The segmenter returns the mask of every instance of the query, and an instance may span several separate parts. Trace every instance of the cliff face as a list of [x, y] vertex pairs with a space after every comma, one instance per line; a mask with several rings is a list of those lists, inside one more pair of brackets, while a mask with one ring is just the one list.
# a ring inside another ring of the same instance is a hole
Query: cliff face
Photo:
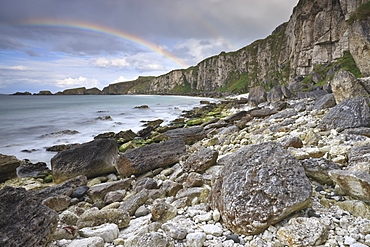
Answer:
[[176, 70], [161, 76], [140, 78], [135, 81], [111, 84], [102, 91], [106, 94], [138, 94], [142, 93], [151, 94], [188, 94], [205, 92], [220, 91], [246, 92], [251, 87], [261, 85], [268, 89], [275, 85], [288, 84], [297, 76], [306, 76], [310, 74], [316, 65], [330, 63], [342, 57], [346, 51], [350, 51], [363, 76], [370, 76], [370, 20], [368, 14], [363, 17], [356, 16], [359, 7], [364, 4], [369, 5], [369, 0], [300, 0], [298, 4], [294, 9], [289, 21], [281, 25], [269, 36], [263, 40], [259, 40], [237, 51], [227, 53], [223, 52], [218, 55], [205, 59], [195, 66], [182, 70]]

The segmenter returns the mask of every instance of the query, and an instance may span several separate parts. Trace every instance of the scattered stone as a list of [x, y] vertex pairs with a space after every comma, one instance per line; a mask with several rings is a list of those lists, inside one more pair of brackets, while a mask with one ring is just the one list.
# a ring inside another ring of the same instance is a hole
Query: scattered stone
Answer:
[[164, 223], [161, 228], [165, 231], [167, 235], [174, 239], [180, 240], [185, 239], [188, 233], [187, 229], [178, 225], [171, 223]]
[[79, 175], [84, 175], [89, 178], [107, 174], [110, 173], [115, 172], [115, 164], [118, 157], [118, 149], [115, 141], [107, 139], [98, 139], [61, 152], [54, 156], [51, 160], [51, 164], [54, 182], [59, 183]]
[[96, 208], [91, 208], [83, 213], [80, 217], [77, 222], [77, 226], [78, 228], [91, 227], [98, 226], [107, 223], [113, 223], [115, 224], [121, 229], [128, 226], [130, 222], [130, 215], [125, 211], [118, 209], [104, 209], [100, 210]]
[[35, 194], [43, 198], [44, 199], [50, 197], [54, 197], [63, 195], [68, 196], [70, 196], [77, 188], [81, 186], [86, 185], [87, 181], [87, 180], [86, 176], [81, 175], [74, 178], [68, 180], [60, 184], [43, 189], [35, 192]]
[[215, 150], [203, 148], [199, 151], [192, 153], [188, 158], [183, 164], [184, 170], [191, 172], [195, 172], [202, 173], [206, 170], [212, 166], [216, 164], [216, 161], [218, 157], [218, 152]]
[[89, 189], [89, 187], [84, 185], [82, 186], [80, 186], [74, 191], [73, 192], [70, 196], [72, 198], [81, 198], [86, 194]]
[[149, 189], [147, 190], [153, 189], [157, 189], [158, 187], [157, 182], [152, 178], [148, 177], [144, 177], [144, 178], [137, 181], [133, 188], [134, 191], [137, 192], [138, 192], [144, 189]]
[[11, 156], [0, 154], [0, 182], [3, 182], [9, 179], [18, 177], [17, 176], [16, 173], [17, 166], [18, 168], [20, 166], [20, 162], [15, 156]]
[[220, 159], [217, 163], [225, 165], [220, 175], [215, 182], [213, 187], [211, 196], [212, 200], [211, 204], [213, 209], [218, 209], [226, 226], [235, 233], [240, 234], [257, 234], [265, 229], [270, 225], [275, 223], [283, 219], [292, 212], [302, 209], [309, 203], [312, 189], [309, 181], [305, 174], [304, 169], [294, 157], [278, 143], [269, 142], [260, 144], [250, 145], [239, 150]]
[[179, 190], [181, 190], [183, 187], [184, 186], [180, 183], [175, 182], [170, 180], [165, 180], [162, 185], [162, 189], [166, 192], [167, 196], [175, 196]]
[[156, 232], [151, 232], [147, 233], [138, 235], [128, 243], [125, 242], [125, 246], [130, 247], [150, 247], [154, 246], [173, 247], [174, 245], [174, 240], [170, 238], [163, 234]]
[[118, 190], [114, 191], [111, 191], [106, 194], [103, 201], [104, 201], [105, 204], [111, 204], [115, 202], [119, 202], [123, 200], [125, 195], [126, 195], [126, 191], [124, 190]]
[[139, 174], [156, 168], [169, 166], [174, 164], [179, 161], [180, 157], [186, 153], [186, 149], [185, 144], [183, 140], [178, 138], [160, 143], [153, 144], [130, 150], [129, 150], [123, 154], [121, 154], [117, 162], [116, 167], [119, 174], [123, 177], [127, 177], [133, 174]]
[[148, 215], [150, 212], [150, 211], [146, 206], [142, 205], [135, 211], [135, 217], [140, 217]]
[[117, 225], [112, 223], [107, 223], [99, 226], [91, 227], [86, 227], [79, 230], [80, 237], [81, 236], [86, 238], [93, 237], [100, 237], [106, 242], [111, 242], [119, 236], [119, 229]]
[[223, 232], [222, 228], [221, 228], [218, 226], [211, 224], [207, 224], [202, 226], [201, 225], [201, 229], [208, 235], [219, 236], [221, 236]]

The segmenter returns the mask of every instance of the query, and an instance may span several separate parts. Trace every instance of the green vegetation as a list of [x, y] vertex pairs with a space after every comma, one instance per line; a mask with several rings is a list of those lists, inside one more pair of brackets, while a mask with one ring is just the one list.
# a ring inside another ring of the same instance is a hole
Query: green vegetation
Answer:
[[351, 24], [356, 21], [360, 21], [368, 19], [370, 16], [370, 1], [367, 2], [359, 6], [354, 13], [353, 13], [348, 21], [349, 24]]

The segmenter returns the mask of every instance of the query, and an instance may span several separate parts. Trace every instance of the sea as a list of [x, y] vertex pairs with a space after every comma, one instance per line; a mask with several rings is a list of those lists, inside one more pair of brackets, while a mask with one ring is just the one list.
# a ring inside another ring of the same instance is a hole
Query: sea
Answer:
[[[50, 160], [57, 153], [46, 151], [46, 148], [56, 145], [65, 144], [82, 143], [91, 141], [96, 135], [107, 132], [117, 132], [130, 129], [135, 132], [143, 128], [144, 122], [159, 119], [165, 120], [162, 126], [179, 117], [184, 110], [189, 110], [200, 105], [201, 100], [215, 101], [213, 99], [196, 97], [176, 96], [141, 95], [15, 95], [0, 95], [0, 154], [16, 156], [19, 160], [28, 159], [33, 163], [46, 162], [50, 168]], [[136, 108], [145, 105], [149, 108]]]

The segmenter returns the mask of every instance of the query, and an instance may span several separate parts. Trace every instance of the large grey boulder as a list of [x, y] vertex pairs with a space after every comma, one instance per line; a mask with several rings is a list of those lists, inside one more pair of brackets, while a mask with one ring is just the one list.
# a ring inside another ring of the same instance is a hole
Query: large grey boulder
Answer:
[[58, 220], [58, 214], [53, 210], [42, 204], [40, 198], [22, 188], [14, 188], [6, 186], [0, 190], [0, 234], [0, 246], [45, 246], [50, 239], [55, 228], [56, 228]]
[[11, 156], [0, 154], [0, 182], [3, 182], [9, 179], [18, 177], [17, 176], [16, 173], [17, 166], [18, 168], [20, 166], [20, 162], [15, 156]]
[[258, 106], [260, 103], [268, 101], [267, 100], [267, 93], [265, 89], [261, 86], [256, 86], [258, 87], [251, 88], [249, 93], [248, 100], [252, 106]]
[[204, 127], [200, 126], [194, 126], [196, 127], [182, 128], [174, 129], [166, 131], [163, 135], [171, 139], [173, 139], [182, 138], [186, 144], [190, 145], [202, 139], [206, 136], [205, 132]]
[[211, 199], [211, 205], [213, 209], [218, 209], [226, 226], [236, 234], [258, 234], [270, 225], [280, 221], [293, 212], [306, 207], [309, 203], [312, 190], [310, 182], [306, 176], [303, 168], [297, 159], [290, 154], [282, 145], [272, 142], [250, 145], [245, 147], [220, 159], [219, 163], [225, 165], [215, 182], [212, 190]]
[[324, 116], [319, 125], [320, 128], [325, 129], [337, 129], [342, 130], [350, 128], [365, 127], [370, 127], [370, 109], [368, 103], [369, 98], [364, 96], [358, 96], [353, 98], [347, 99], [342, 102], [334, 107]]
[[95, 139], [97, 140], [82, 144], [73, 148], [60, 152], [51, 159], [51, 163], [53, 178], [55, 182], [59, 183], [79, 175], [84, 175], [89, 178], [115, 172], [115, 164], [118, 157], [118, 150], [116, 142], [114, 140], [106, 139]]
[[314, 106], [313, 109], [320, 110], [334, 107], [336, 105], [336, 101], [334, 95], [334, 94], [330, 93], [332, 94], [327, 94], [317, 101]]
[[345, 100], [356, 96], [369, 94], [368, 93], [357, 78], [350, 72], [346, 70], [343, 69], [338, 72], [335, 75], [332, 81], [331, 82], [331, 87], [337, 104], [338, 104]]
[[134, 149], [129, 150], [124, 153], [120, 155], [116, 165], [116, 168], [121, 177], [127, 177], [133, 174], [138, 174], [154, 169], [161, 167], [165, 167], [174, 164], [179, 161], [180, 157], [186, 153], [186, 148], [185, 144], [183, 140], [179, 138], [171, 140], [160, 143], [153, 144]]
[[284, 100], [289, 98], [293, 95], [292, 94], [289, 89], [285, 86], [274, 86], [267, 94], [267, 101], [270, 102], [275, 102]]

